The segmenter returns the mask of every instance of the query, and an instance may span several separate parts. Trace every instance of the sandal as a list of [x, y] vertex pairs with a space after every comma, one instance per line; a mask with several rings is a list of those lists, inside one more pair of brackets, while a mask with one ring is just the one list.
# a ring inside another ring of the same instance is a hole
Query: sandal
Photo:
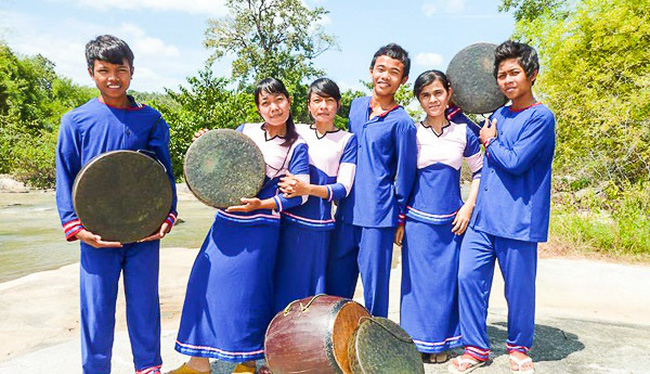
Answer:
[[509, 360], [517, 365], [517, 370], [514, 370], [511, 364], [510, 370], [511, 374], [534, 374], [536, 370], [532, 367], [528, 369], [524, 369], [522, 368], [525, 364], [530, 363], [532, 366], [532, 361], [531, 357], [527, 356], [525, 358], [521, 359], [516, 356], [512, 354], [509, 355]]
[[[472, 358], [463, 358], [463, 356], [458, 356], [452, 360], [452, 363], [448, 367], [448, 372], [455, 374], [465, 374], [470, 373], [483, 366], [486, 365], [487, 361], [479, 361]], [[459, 369], [465, 364], [469, 364], [464, 371]], [[453, 364], [454, 360], [456, 363], [456, 365]], [[522, 372], [518, 374], [523, 374]]]

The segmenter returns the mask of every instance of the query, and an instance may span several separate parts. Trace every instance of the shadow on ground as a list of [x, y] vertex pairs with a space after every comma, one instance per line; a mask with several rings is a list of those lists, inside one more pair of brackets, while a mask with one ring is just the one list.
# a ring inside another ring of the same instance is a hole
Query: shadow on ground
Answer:
[[[552, 326], [536, 324], [535, 327], [534, 348], [531, 352], [531, 356], [535, 362], [563, 360], [571, 354], [582, 350], [586, 347], [579, 339], [577, 334]], [[498, 322], [488, 325], [488, 334], [492, 347], [494, 357], [496, 357], [507, 354], [505, 343], [507, 339], [507, 324], [504, 322]]]

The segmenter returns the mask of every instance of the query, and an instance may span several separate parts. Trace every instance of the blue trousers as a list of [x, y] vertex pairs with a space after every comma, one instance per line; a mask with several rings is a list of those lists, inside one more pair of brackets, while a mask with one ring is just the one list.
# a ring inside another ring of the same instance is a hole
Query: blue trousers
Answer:
[[291, 301], [319, 294], [325, 293], [325, 275], [328, 249], [331, 231], [313, 229], [287, 220], [283, 220], [280, 231], [280, 242], [277, 255], [274, 276], [274, 314], [284, 309]]
[[146, 371], [160, 367], [162, 363], [160, 352], [160, 336], [161, 332], [158, 288], [159, 268], [159, 241], [126, 244], [121, 248], [97, 248], [81, 243], [80, 273], [81, 337], [83, 373], [96, 374], [110, 373], [115, 321], [116, 303], [120, 274], [123, 274], [126, 303], [126, 316], [134, 363], [135, 371]]
[[364, 291], [364, 298], [365, 306], [373, 316], [387, 317], [388, 313], [389, 291], [389, 282], [395, 227], [375, 228], [356, 226], [343, 222], [337, 222], [332, 235], [327, 265], [326, 282], [326, 294], [349, 298], [353, 297], [358, 275], [360, 273]]
[[486, 323], [489, 297], [494, 273], [495, 260], [498, 261], [505, 283], [505, 295], [508, 306], [508, 338], [506, 344], [509, 351], [516, 350], [527, 353], [533, 342], [535, 306], [535, 284], [537, 264], [537, 243], [509, 239], [488, 234], [468, 227], [461, 246], [459, 270], [459, 299], [460, 323], [463, 344], [466, 348], [466, 352], [480, 360], [487, 360], [490, 352], [490, 346]]
[[425, 353], [440, 353], [459, 346], [461, 342], [459, 327], [458, 300], [458, 273], [459, 253], [462, 237], [452, 233], [452, 222], [436, 225], [409, 219], [405, 223], [405, 233], [402, 250], [402, 272], [400, 325], [413, 339], [418, 351]]

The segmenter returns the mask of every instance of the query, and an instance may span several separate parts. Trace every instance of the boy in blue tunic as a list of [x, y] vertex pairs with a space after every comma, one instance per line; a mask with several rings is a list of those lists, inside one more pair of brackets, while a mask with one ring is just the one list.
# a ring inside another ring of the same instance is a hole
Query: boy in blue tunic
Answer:
[[459, 303], [461, 332], [465, 353], [450, 364], [449, 368], [452, 373], [468, 373], [485, 364], [489, 357], [490, 347], [486, 329], [488, 301], [496, 259], [499, 263], [505, 282], [505, 294], [508, 305], [508, 338], [506, 344], [509, 355], [511, 373], [534, 374], [533, 362], [527, 354], [533, 342], [535, 302], [535, 282], [537, 262], [537, 243], [547, 241], [550, 207], [551, 170], [555, 144], [555, 120], [551, 111], [534, 98], [532, 89], [539, 67], [536, 51], [528, 45], [508, 40], [496, 49], [494, 71], [498, 86], [513, 104], [496, 110], [480, 131], [480, 139], [486, 150], [478, 198], [471, 222], [461, 247], [459, 274]]
[[355, 99], [352, 103], [349, 116], [349, 129], [357, 138], [358, 144], [355, 180], [350, 195], [339, 203], [328, 261], [326, 288], [328, 294], [352, 298], [359, 272], [363, 284], [365, 305], [372, 315], [386, 317], [388, 313], [388, 300], [389, 280], [394, 234], [399, 219], [403, 219], [406, 204], [415, 180], [417, 151], [416, 129], [412, 120], [401, 106], [397, 105], [394, 97], [399, 87], [407, 81], [410, 68], [410, 60], [406, 51], [396, 44], [389, 44], [379, 49], [373, 57], [370, 68], [373, 85], [372, 96]]
[[[133, 72], [133, 53], [125, 42], [113, 36], [103, 34], [85, 45], [89, 73], [100, 92], [100, 96], [65, 114], [61, 121], [56, 157], [56, 202], [67, 241], [81, 240], [80, 271], [81, 337], [83, 372], [95, 374], [110, 373], [115, 319], [115, 309], [120, 273], [124, 275], [128, 327], [136, 373], [159, 374], [162, 362], [160, 354], [160, 316], [158, 290], [159, 256], [160, 241], [171, 229], [176, 219], [176, 194], [169, 153], [169, 127], [156, 110], [136, 102], [126, 94]], [[165, 167], [172, 186], [173, 200], [167, 220], [162, 224], [157, 233], [137, 243], [124, 243], [105, 241], [99, 236], [85, 229], [75, 212], [72, 199], [72, 186], [77, 173], [92, 158], [105, 152], [124, 149], [152, 151]]]

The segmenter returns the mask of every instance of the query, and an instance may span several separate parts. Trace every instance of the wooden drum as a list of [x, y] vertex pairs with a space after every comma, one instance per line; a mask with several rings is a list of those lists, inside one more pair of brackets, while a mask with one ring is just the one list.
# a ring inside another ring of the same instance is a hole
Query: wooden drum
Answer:
[[370, 316], [365, 308], [353, 300], [327, 295], [318, 295], [313, 297], [297, 300], [293, 302], [275, 316], [267, 329], [265, 341], [265, 351], [268, 367], [275, 374], [304, 373], [343, 373], [347, 374], [351, 373], [348, 355], [348, 343], [361, 318]]

